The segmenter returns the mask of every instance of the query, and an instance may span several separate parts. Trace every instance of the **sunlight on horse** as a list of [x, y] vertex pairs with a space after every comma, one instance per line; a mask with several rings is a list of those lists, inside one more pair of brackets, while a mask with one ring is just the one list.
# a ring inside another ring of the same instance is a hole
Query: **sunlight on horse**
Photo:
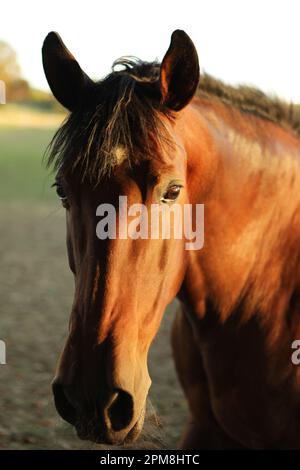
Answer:
[[[166, 306], [177, 296], [181, 306], [174, 320], [172, 343], [176, 369], [189, 405], [190, 417], [180, 444], [182, 449], [229, 448], [300, 448], [300, 371], [291, 361], [291, 343], [300, 336], [299, 312], [300, 294], [300, 137], [300, 122], [290, 106], [251, 88], [226, 86], [205, 74], [200, 79], [197, 53], [191, 40], [182, 30], [173, 32], [170, 46], [161, 64], [144, 62], [133, 58], [123, 58], [116, 62], [112, 73], [100, 82], [93, 82], [82, 70], [56, 33], [50, 33], [43, 44], [43, 65], [50, 87], [57, 100], [70, 111], [69, 117], [55, 135], [50, 147], [49, 164], [54, 166], [58, 194], [66, 211], [69, 264], [75, 278], [75, 290], [68, 337], [59, 361], [53, 391], [57, 410], [64, 419], [75, 426], [79, 437], [103, 443], [118, 444], [132, 441], [138, 437], [143, 427], [147, 396], [151, 382], [147, 366], [148, 351], [157, 332]], [[200, 251], [186, 251], [184, 239], [115, 239], [99, 240], [96, 236], [96, 208], [103, 203], [117, 204], [119, 195], [127, 195], [130, 204], [142, 203], [149, 207], [154, 203], [205, 204], [205, 245]]]

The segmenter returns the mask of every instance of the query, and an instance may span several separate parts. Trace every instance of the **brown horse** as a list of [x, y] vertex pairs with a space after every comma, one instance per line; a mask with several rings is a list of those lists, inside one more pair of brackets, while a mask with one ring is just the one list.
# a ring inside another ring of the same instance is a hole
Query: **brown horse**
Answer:
[[[173, 32], [170, 46], [161, 64], [142, 62], [136, 59], [122, 59], [115, 64], [124, 66], [96, 83], [84, 73], [56, 33], [49, 33], [43, 45], [43, 64], [50, 88], [57, 99], [71, 114], [53, 139], [49, 163], [55, 165], [57, 192], [66, 210], [69, 265], [75, 276], [75, 292], [68, 337], [61, 356], [53, 386], [56, 407], [61, 416], [75, 426], [80, 437], [98, 442], [117, 443], [128, 442], [138, 436], [143, 425], [145, 405], [150, 383], [147, 367], [147, 355], [167, 304], [177, 296], [182, 304], [174, 322], [172, 342], [177, 372], [189, 404], [190, 419], [181, 443], [181, 448], [300, 448], [300, 370], [291, 361], [292, 341], [300, 336], [300, 153], [299, 122], [285, 104], [271, 99], [260, 92], [246, 87], [234, 89], [206, 76], [199, 81], [198, 59], [194, 45], [184, 31]], [[130, 204], [141, 202], [148, 207], [152, 204], [205, 204], [205, 244], [202, 250], [186, 250], [184, 238], [134, 239], [117, 237], [100, 240], [96, 235], [97, 207], [104, 202], [116, 205], [120, 195], [126, 195]]]

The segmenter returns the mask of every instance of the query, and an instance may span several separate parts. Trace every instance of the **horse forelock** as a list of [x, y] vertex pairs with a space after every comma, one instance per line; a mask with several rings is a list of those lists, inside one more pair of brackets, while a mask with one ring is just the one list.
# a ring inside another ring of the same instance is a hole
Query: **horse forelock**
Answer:
[[117, 66], [123, 66], [123, 70], [114, 71], [103, 80], [97, 83], [87, 94], [81, 106], [73, 112], [69, 116], [55, 135], [49, 147], [48, 166], [53, 164], [56, 171], [62, 169], [73, 170], [77, 169], [81, 175], [82, 179], [88, 178], [97, 183], [105, 176], [110, 174], [116, 166], [127, 160], [129, 166], [136, 164], [144, 160], [155, 158], [159, 158], [162, 146], [171, 144], [164, 122], [163, 116], [172, 119], [172, 114], [161, 105], [157, 83], [157, 63], [143, 63], [131, 58], [123, 58], [113, 63], [114, 70]]

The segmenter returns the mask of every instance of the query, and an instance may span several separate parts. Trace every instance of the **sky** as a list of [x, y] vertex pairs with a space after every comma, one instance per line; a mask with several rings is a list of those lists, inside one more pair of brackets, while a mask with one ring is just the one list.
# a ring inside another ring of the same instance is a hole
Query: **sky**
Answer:
[[41, 59], [41, 48], [43, 40], [50, 30], [57, 31], [87, 74], [93, 78], [99, 79], [109, 73], [113, 60], [124, 55], [133, 55], [145, 60], [162, 59], [169, 45], [171, 33], [176, 29], [183, 29], [191, 37], [198, 51], [201, 71], [205, 71], [231, 84], [245, 84], [254, 85], [269, 93], [274, 94], [289, 101], [300, 102], [300, 0], [150, 0], [86, 0], [82, 1], [70, 0], [10, 0], [0, 6], [0, 38], [10, 43], [17, 52], [24, 78], [28, 79], [33, 86], [48, 90], [48, 86], [43, 74]]

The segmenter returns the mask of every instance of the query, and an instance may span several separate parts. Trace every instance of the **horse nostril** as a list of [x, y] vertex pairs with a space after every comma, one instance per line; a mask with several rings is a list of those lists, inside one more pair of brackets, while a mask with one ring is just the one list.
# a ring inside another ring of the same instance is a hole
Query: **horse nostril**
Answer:
[[119, 431], [125, 429], [129, 425], [132, 420], [133, 416], [133, 401], [132, 396], [128, 393], [122, 390], [116, 390], [111, 402], [108, 407], [107, 412], [107, 416], [112, 429], [115, 431]]
[[76, 410], [74, 406], [73, 406], [68, 398], [67, 394], [64, 387], [61, 383], [54, 381], [52, 387], [54, 398], [55, 405], [58, 412], [63, 419], [73, 425], [75, 424], [76, 418]]

